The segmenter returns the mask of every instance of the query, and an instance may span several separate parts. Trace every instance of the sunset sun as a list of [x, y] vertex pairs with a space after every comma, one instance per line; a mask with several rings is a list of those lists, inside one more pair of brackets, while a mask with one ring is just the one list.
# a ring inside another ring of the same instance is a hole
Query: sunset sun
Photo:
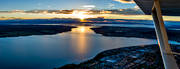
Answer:
[[85, 15], [88, 13], [84, 11], [73, 11], [73, 13], [72, 14], [76, 17], [80, 19], [84, 19], [87, 18], [88, 15]]

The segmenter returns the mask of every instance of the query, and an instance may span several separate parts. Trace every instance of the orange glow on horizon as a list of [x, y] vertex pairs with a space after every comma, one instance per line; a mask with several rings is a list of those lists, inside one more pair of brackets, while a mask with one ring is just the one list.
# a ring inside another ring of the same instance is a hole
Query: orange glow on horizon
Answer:
[[[19, 19], [45, 19], [60, 18], [78, 18], [82, 21], [80, 22], [86, 22], [85, 19], [89, 18], [93, 18], [104, 17], [104, 19], [120, 19], [135, 20], [153, 20], [151, 15], [128, 15], [112, 14], [92, 14], [88, 11], [74, 11], [73, 13], [69, 14], [59, 14], [51, 13], [53, 14], [48, 13], [44, 14], [46, 13], [0, 13], [0, 20], [4, 20]], [[163, 16], [164, 20], [167, 21], [180, 21], [180, 16]]]

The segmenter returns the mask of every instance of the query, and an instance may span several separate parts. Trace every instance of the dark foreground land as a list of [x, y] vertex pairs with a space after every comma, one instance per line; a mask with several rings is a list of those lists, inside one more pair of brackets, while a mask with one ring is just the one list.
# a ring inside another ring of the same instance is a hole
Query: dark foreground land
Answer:
[[[56, 69], [164, 69], [163, 63], [158, 45], [145, 45], [143, 46], [135, 46], [123, 48], [115, 49], [104, 51], [95, 56], [94, 58], [87, 61], [83, 62], [79, 64], [69, 64]], [[156, 39], [155, 30], [152, 28], [146, 28], [138, 27], [140, 28], [124, 27], [118, 27], [102, 26], [104, 27], [92, 28], [93, 32], [94, 31], [98, 34], [102, 34], [103, 36], [124, 37], [130, 37], [143, 38], [152, 39]], [[170, 40], [180, 42], [180, 31], [176, 30], [172, 30], [168, 29], [167, 31]], [[180, 53], [180, 46], [178, 45], [171, 45], [173, 52], [177, 52]], [[177, 61], [178, 66], [180, 67], [180, 57], [179, 55], [175, 55], [175, 57]]]
[[0, 38], [3, 37], [14, 37], [23, 36], [38, 35], [50, 35], [59, 33], [71, 31], [72, 28], [76, 28], [72, 26], [53, 25], [0, 25]]
[[[146, 46], [136, 46], [123, 48], [108, 50], [100, 53], [92, 59], [82, 63], [78, 64], [72, 64], [66, 65], [60, 68], [56, 68], [59, 69], [164, 69], [163, 63], [161, 57], [160, 51], [159, 50], [158, 45], [148, 45]], [[176, 45], [171, 45], [172, 48], [174, 52], [180, 52], [180, 46]], [[176, 61], [177, 59], [178, 66], [180, 66], [180, 57], [179, 55], [175, 55]]]

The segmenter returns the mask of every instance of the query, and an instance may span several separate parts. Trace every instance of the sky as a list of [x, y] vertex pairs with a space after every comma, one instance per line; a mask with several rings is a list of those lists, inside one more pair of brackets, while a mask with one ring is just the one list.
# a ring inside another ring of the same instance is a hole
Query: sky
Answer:
[[125, 1], [127, 0], [1, 0], [0, 3], [0, 11], [17, 10], [41, 10], [39, 9], [46, 10], [58, 10], [75, 9], [84, 9], [88, 7], [95, 9], [118, 9], [133, 8], [137, 5], [130, 0]]

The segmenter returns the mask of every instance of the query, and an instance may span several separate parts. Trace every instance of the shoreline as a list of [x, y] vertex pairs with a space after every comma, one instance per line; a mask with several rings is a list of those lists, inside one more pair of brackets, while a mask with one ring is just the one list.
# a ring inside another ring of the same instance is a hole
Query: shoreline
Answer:
[[[95, 28], [91, 28], [94, 32], [98, 34], [102, 34], [103, 36], [112, 37], [132, 37], [141, 38], [152, 39], [156, 39], [156, 35], [155, 30], [154, 28], [138, 27], [120, 27], [104, 26], [100, 26], [102, 27]], [[167, 32], [169, 40], [180, 42], [180, 32], [179, 30], [175, 30], [167, 29]]]
[[0, 38], [9, 37], [15, 37], [24, 36], [39, 35], [50, 35], [66, 32], [71, 31], [72, 28], [77, 28], [74, 26], [70, 26], [56, 25], [0, 25]]

